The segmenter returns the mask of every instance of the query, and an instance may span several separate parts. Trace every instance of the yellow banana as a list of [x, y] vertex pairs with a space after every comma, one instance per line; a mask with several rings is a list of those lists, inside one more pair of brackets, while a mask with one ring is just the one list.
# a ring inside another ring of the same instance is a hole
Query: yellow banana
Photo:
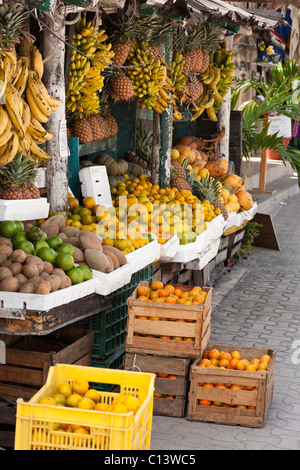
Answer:
[[5, 93], [6, 90], [7, 80], [8, 82], [7, 75], [2, 67], [0, 67], [0, 100], [2, 99]]
[[209, 74], [207, 78], [202, 79], [202, 82], [207, 85], [211, 84], [212, 80], [213, 81], [215, 77], [215, 72], [213, 68], [211, 67], [210, 66]]
[[22, 72], [22, 58], [19, 58], [17, 62], [16, 70], [15, 75], [12, 81], [12, 83], [15, 87], [15, 85], [20, 76]]
[[45, 116], [50, 117], [52, 113], [52, 109], [46, 101], [39, 88], [36, 81], [35, 81], [30, 72], [28, 79], [28, 83], [27, 87], [31, 92], [35, 100], [37, 105]]
[[32, 139], [30, 143], [29, 142], [30, 147], [30, 151], [33, 156], [41, 160], [45, 160], [47, 161], [51, 160], [52, 157], [39, 147], [33, 139]]
[[208, 117], [211, 121], [217, 122], [218, 120], [217, 116], [212, 106], [206, 109]]
[[32, 139], [36, 144], [40, 145], [45, 143], [47, 141], [43, 138], [39, 137], [35, 136], [37, 135], [31, 134]]
[[7, 143], [10, 139], [13, 132], [14, 131], [12, 122], [9, 116], [8, 115], [8, 119], [6, 127], [3, 133], [1, 134], [0, 139], [0, 145], [1, 147]]
[[210, 85], [211, 87], [217, 85], [219, 82], [221, 78], [221, 70], [215, 67], [214, 68], [214, 77], [212, 81], [211, 80]]
[[36, 46], [33, 46], [31, 52], [31, 67], [38, 75], [40, 79], [42, 79], [44, 72], [44, 66], [42, 54]]
[[5, 130], [7, 126], [9, 118], [7, 113], [5, 109], [1, 106], [0, 107], [0, 138], [1, 136]]
[[28, 127], [28, 132], [32, 137], [32, 138], [36, 137], [36, 139], [40, 139], [44, 140], [44, 142], [52, 139], [54, 135], [48, 132], [44, 129], [38, 128], [33, 124], [32, 125], [31, 121]]
[[173, 110], [173, 118], [176, 120], [181, 120], [185, 117], [177, 110]]
[[3, 67], [7, 75], [8, 81], [12, 81], [15, 75], [17, 67], [17, 61], [16, 57], [13, 53], [6, 51], [2, 51], [1, 54], [2, 55]]
[[26, 136], [25, 137], [24, 139], [19, 141], [19, 144], [21, 149], [23, 153], [24, 154], [28, 156], [30, 155], [30, 148], [28, 140]]
[[190, 121], [194, 121], [195, 120], [199, 117], [201, 116], [205, 109], [204, 107], [199, 107], [199, 109], [195, 112], [193, 114], [191, 118], [190, 117]]
[[27, 130], [30, 123], [31, 118], [31, 114], [29, 105], [24, 101], [26, 100], [22, 100], [23, 102], [23, 114], [22, 112], [23, 123], [25, 131]]
[[8, 144], [7, 142], [6, 144], [0, 147], [0, 158], [5, 154]]
[[21, 140], [25, 137], [25, 133], [22, 116], [23, 112], [23, 103], [21, 97], [17, 91], [9, 81], [8, 81], [5, 96], [5, 103], [6, 109], [9, 115], [13, 125], [14, 129]]
[[215, 99], [219, 102], [222, 103], [226, 101], [226, 100], [223, 99], [215, 85], [213, 86], [211, 86], [211, 88], [214, 94]]
[[27, 58], [23, 57], [22, 56], [19, 60], [21, 61], [22, 65], [22, 70], [20, 75], [18, 79], [15, 83], [14, 85], [16, 89], [19, 93], [21, 95], [23, 94], [27, 85], [28, 76], [29, 70], [28, 72]]
[[35, 81], [38, 88], [44, 99], [52, 109], [52, 112], [56, 110], [57, 110], [60, 105], [60, 100], [54, 98], [49, 94], [47, 89], [40, 78], [35, 74], [32, 74], [33, 78]]
[[162, 86], [159, 90], [159, 93], [164, 100], [169, 104], [172, 104], [173, 102], [173, 100], [172, 99], [164, 89]]
[[41, 111], [32, 95], [31, 91], [30, 90], [28, 86], [26, 89], [26, 91], [27, 101], [29, 105], [31, 112], [31, 113], [39, 122], [44, 123], [48, 122], [48, 117], [44, 114]]
[[13, 133], [8, 143], [6, 150], [4, 154], [0, 159], [0, 165], [5, 165], [14, 159], [15, 155], [17, 154], [19, 146], [19, 139], [16, 133]]

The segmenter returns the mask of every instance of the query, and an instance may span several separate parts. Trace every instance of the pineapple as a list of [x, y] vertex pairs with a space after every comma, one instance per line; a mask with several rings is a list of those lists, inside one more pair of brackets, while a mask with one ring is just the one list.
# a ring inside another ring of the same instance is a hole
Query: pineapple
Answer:
[[103, 139], [107, 137], [107, 129], [102, 125], [101, 124], [99, 117], [102, 119], [100, 115], [92, 115], [87, 118], [87, 121], [91, 128], [93, 133], [93, 140], [97, 140], [98, 141]]
[[11, 162], [0, 168], [0, 198], [6, 200], [29, 199], [35, 199], [40, 198], [40, 193], [38, 188], [34, 184], [37, 174], [37, 162], [30, 157], [23, 157], [22, 153], [18, 153]]
[[136, 130], [136, 138], [135, 145], [136, 149], [135, 149], [137, 156], [138, 154], [138, 159], [137, 163], [141, 166], [146, 169], [150, 164], [152, 156], [153, 138], [153, 131], [146, 132], [143, 126], [138, 126]]
[[180, 191], [183, 190], [187, 190], [191, 192], [192, 192], [193, 176], [188, 170], [187, 167], [189, 164], [188, 159], [185, 159], [182, 165], [178, 162], [176, 160], [172, 161], [171, 174], [171, 178], [170, 182], [171, 186], [176, 188]]
[[132, 41], [138, 37], [138, 33], [137, 26], [135, 18], [131, 20], [122, 19], [118, 25], [113, 26], [117, 28], [114, 30], [115, 38], [112, 44], [112, 49], [114, 53], [114, 57], [112, 59], [112, 65], [122, 66], [126, 61], [130, 51]]
[[193, 194], [197, 196], [202, 202], [207, 201], [216, 208], [220, 209], [221, 213], [226, 221], [228, 218], [228, 213], [220, 197], [221, 191], [219, 181], [209, 174], [204, 178], [199, 179], [201, 180], [194, 180], [192, 184]]
[[190, 79], [186, 84], [184, 92], [184, 97], [183, 101], [185, 104], [189, 104], [193, 103], [199, 99], [203, 92], [203, 87], [202, 82], [198, 81], [196, 77], [190, 75]]
[[119, 72], [119, 73], [111, 77], [109, 81], [110, 93], [110, 97], [116, 101], [129, 101], [133, 99], [134, 95], [134, 90], [133, 85], [131, 81], [127, 75], [123, 72]]
[[202, 46], [202, 64], [200, 69], [200, 73], [204, 73], [207, 69], [210, 63], [210, 57], [212, 52], [216, 51], [220, 41], [222, 35], [221, 30], [219, 27], [213, 25], [208, 23], [206, 26], [206, 37], [204, 42]]
[[114, 137], [117, 135], [118, 131], [118, 125], [116, 119], [112, 115], [108, 113], [108, 114], [104, 116], [105, 121], [107, 125], [109, 133], [109, 137]]
[[26, 24], [28, 13], [24, 10], [22, 6], [13, 1], [9, 1], [0, 7], [0, 22], [2, 38], [2, 45], [3, 49], [12, 52], [16, 55], [16, 51], [15, 46], [19, 43], [22, 31]]
[[73, 124], [73, 136], [78, 137], [79, 139], [79, 143], [81, 144], [88, 143], [93, 141], [93, 131], [86, 117], [80, 117], [76, 119], [75, 120]]

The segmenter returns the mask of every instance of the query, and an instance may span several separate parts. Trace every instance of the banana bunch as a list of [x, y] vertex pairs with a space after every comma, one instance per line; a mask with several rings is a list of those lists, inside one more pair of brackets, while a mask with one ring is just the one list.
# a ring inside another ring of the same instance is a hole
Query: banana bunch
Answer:
[[[215, 64], [220, 70], [221, 75], [220, 80], [218, 84], [218, 92], [221, 97], [224, 97], [232, 86], [234, 82], [234, 73], [236, 67], [234, 63], [234, 50], [228, 51], [222, 46], [219, 46], [217, 50], [214, 55], [213, 59]], [[217, 100], [214, 107], [216, 112], [219, 110], [221, 104], [221, 100]]]
[[79, 23], [77, 32], [73, 38], [73, 45], [77, 50], [72, 51], [69, 83], [68, 87], [66, 105], [67, 109], [72, 113], [77, 111], [88, 115], [97, 113], [100, 105], [97, 93], [102, 89], [104, 82], [104, 77], [102, 73], [112, 62], [112, 58], [114, 55], [111, 44], [104, 44], [108, 37], [104, 30], [97, 30], [91, 21], [86, 24], [86, 18], [82, 17]]
[[204, 86], [204, 89], [202, 94], [199, 99], [195, 102], [191, 108], [192, 116], [190, 120], [191, 121], [193, 121], [200, 117], [203, 113], [206, 110], [208, 118], [213, 121], [217, 121], [217, 118], [214, 112], [213, 106], [215, 101], [215, 97], [213, 91], [206, 86]]
[[182, 92], [185, 88], [187, 81], [187, 77], [184, 73], [183, 70], [184, 64], [185, 62], [182, 54], [176, 51], [173, 57], [172, 64], [172, 81], [174, 85], [175, 91], [176, 92]]
[[[0, 68], [0, 80], [2, 80], [0, 92], [1, 103], [0, 108], [0, 165], [5, 165], [13, 159], [18, 151], [22, 151], [26, 155], [28, 155], [40, 160], [50, 160], [52, 157], [38, 146], [54, 137], [44, 129], [41, 123], [47, 122], [52, 113], [58, 109], [60, 102], [58, 99], [54, 99], [48, 92], [41, 79], [43, 72], [43, 60], [41, 55], [33, 45], [30, 46], [30, 54], [28, 57], [24, 56], [19, 57], [6, 51], [1, 51]], [[34, 128], [38, 128], [38, 135], [36, 135]]]
[[152, 109], [159, 113], [164, 112], [163, 105], [159, 105], [159, 101], [167, 98], [167, 93], [164, 97], [160, 94], [160, 90], [166, 79], [167, 75], [167, 70], [161, 59], [155, 58], [146, 41], [139, 42], [133, 41], [126, 65], [129, 66], [128, 71], [128, 76], [133, 84], [134, 92], [134, 97], [142, 109]]

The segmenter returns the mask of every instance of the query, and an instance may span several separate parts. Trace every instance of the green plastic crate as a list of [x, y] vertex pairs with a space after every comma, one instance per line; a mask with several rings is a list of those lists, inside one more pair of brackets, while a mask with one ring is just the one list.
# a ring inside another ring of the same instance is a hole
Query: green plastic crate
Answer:
[[94, 345], [92, 351], [92, 358], [96, 361], [104, 361], [121, 348], [125, 346], [126, 338], [127, 316], [127, 300], [132, 294], [141, 281], [149, 281], [152, 277], [153, 270], [151, 264], [145, 268], [133, 274], [130, 283], [107, 296], [110, 303], [110, 309], [106, 310], [78, 322], [78, 326], [95, 332]]
[[[105, 360], [101, 360], [95, 357], [92, 358], [92, 362], [91, 366], [94, 367], [104, 368], [111, 369], [118, 369], [118, 370], [122, 369], [124, 364], [125, 350], [124, 346], [121, 347]], [[96, 384], [90, 384], [90, 387], [95, 388], [98, 390], [103, 391], [111, 392], [112, 390], [117, 393], [119, 392], [119, 386], [112, 384], [104, 384], [98, 383]]]

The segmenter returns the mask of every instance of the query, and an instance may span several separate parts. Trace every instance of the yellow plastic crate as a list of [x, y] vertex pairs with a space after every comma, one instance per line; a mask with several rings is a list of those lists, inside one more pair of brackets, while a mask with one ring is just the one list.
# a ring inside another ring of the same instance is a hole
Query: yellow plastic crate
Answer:
[[[50, 368], [45, 385], [26, 403], [21, 398], [17, 400], [15, 440], [15, 450], [149, 450], [150, 446], [153, 410], [154, 375], [148, 373], [59, 364]], [[97, 383], [104, 383], [116, 385], [119, 389], [117, 393], [113, 392], [100, 392], [100, 402], [110, 404], [119, 393], [135, 396], [142, 404], [134, 416], [132, 412], [122, 414], [102, 411], [84, 410], [62, 406], [55, 406], [43, 405], [38, 403], [42, 397], [52, 395], [60, 384], [67, 380], [70, 384], [74, 379], [86, 379], [95, 389]], [[59, 431], [57, 423], [65, 428], [70, 424], [89, 428], [89, 434], [77, 434], [73, 432]]]

